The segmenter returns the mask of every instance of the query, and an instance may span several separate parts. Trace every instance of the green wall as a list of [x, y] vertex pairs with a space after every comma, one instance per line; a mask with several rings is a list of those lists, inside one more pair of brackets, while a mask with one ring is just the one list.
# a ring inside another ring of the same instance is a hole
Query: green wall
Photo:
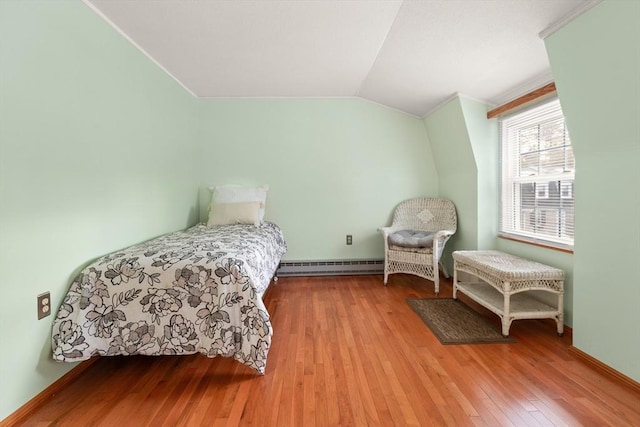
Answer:
[[50, 290], [54, 307], [58, 306], [69, 285], [72, 274], [91, 259], [108, 252], [193, 223], [197, 220], [197, 168], [193, 168], [197, 102], [175, 82], [79, 1], [48, 1], [0, 1], [0, 269], [2, 273], [0, 284], [0, 420], [6, 417], [74, 366], [53, 362], [50, 355], [51, 316], [39, 321], [36, 317], [36, 295]]
[[477, 236], [478, 232], [477, 221], [478, 200], [477, 169], [462, 108], [460, 97], [455, 97], [432, 113], [425, 117], [424, 122], [436, 164], [439, 179], [438, 196], [450, 199], [455, 204], [458, 218], [458, 228], [456, 233], [446, 245], [443, 260], [448, 271], [452, 274], [452, 266], [451, 251], [459, 249], [477, 249]]
[[[389, 224], [393, 209], [400, 201], [412, 197], [437, 195], [438, 179], [425, 130], [420, 120], [378, 105], [355, 99], [283, 99], [279, 100], [202, 100], [202, 132], [204, 140], [200, 153], [204, 175], [201, 184], [201, 218], [206, 218], [207, 187], [222, 184], [270, 185], [265, 219], [277, 221], [287, 237], [288, 249], [285, 260], [310, 260], [383, 258], [383, 241], [376, 228]], [[345, 245], [345, 234], [353, 234], [353, 246]]]
[[499, 172], [500, 160], [498, 127], [496, 120], [487, 120], [486, 116], [488, 109], [486, 104], [463, 97], [460, 97], [460, 102], [477, 171], [477, 210], [475, 219], [477, 226], [477, 249], [486, 249], [494, 247], [498, 228], [500, 190], [499, 181], [500, 177]]
[[640, 381], [640, 112], [640, 1], [605, 1], [546, 39], [546, 45], [561, 102], [573, 143], [576, 161], [576, 208], [574, 270], [574, 346], [635, 380]]
[[461, 96], [456, 96], [426, 117], [423, 122], [433, 151], [439, 179], [439, 195], [453, 201], [456, 206], [458, 218], [458, 230], [445, 249], [444, 260], [447, 270], [452, 271], [452, 262], [451, 253], [455, 250], [487, 249], [494, 246], [497, 227], [497, 206], [499, 194], [497, 177], [498, 155], [497, 126], [495, 120], [486, 120], [487, 105]]

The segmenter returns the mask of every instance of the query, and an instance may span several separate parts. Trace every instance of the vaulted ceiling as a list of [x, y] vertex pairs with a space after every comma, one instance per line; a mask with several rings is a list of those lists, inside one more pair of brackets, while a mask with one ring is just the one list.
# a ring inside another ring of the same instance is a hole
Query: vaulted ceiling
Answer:
[[496, 105], [552, 80], [548, 59], [540, 32], [588, 7], [593, 0], [225, 0], [83, 0], [195, 96], [202, 98], [358, 97], [421, 117], [457, 93]]

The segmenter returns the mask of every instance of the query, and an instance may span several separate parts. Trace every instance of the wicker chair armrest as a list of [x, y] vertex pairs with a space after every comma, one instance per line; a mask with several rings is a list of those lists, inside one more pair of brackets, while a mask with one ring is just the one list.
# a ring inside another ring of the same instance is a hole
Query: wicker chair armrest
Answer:
[[389, 236], [395, 232], [404, 229], [400, 227], [391, 225], [393, 226], [389, 226], [381, 227], [378, 229], [383, 235], [385, 250], [385, 254], [389, 249], [389, 244], [388, 240]]
[[444, 238], [448, 239], [450, 237], [454, 234], [455, 234], [455, 231], [451, 230], [439, 230], [441, 231], [437, 231], [434, 236], [434, 240], [440, 240]]
[[444, 247], [449, 239], [456, 232], [452, 230], [441, 230], [436, 232], [434, 236], [433, 243], [433, 255], [434, 263], [438, 263], [440, 261], [443, 251]]
[[399, 231], [404, 229], [406, 229], [401, 226], [384, 226], [386, 227], [382, 227], [378, 228], [378, 232], [379, 230], [383, 235], [386, 241], [387, 237], [397, 231]]

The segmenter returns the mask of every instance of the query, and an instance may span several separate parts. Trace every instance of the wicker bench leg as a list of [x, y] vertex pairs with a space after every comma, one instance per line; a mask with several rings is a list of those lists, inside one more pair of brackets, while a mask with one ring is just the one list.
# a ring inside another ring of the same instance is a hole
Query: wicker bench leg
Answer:
[[558, 315], [556, 316], [557, 328], [557, 332], [558, 336], [563, 336], [564, 322], [563, 297], [563, 293], [558, 294]]
[[558, 336], [562, 337], [563, 335], [563, 321], [561, 317], [560, 315], [556, 321], [557, 323], [557, 332]]
[[556, 318], [557, 328], [557, 332], [558, 336], [563, 336], [564, 330], [564, 326], [563, 315], [561, 312]]
[[502, 334], [504, 337], [508, 337], [511, 324], [512, 323], [514, 319], [506, 316], [505, 316], [501, 318], [502, 330]]
[[501, 319], [502, 323], [502, 335], [506, 337], [509, 336], [509, 331], [511, 323], [513, 320], [510, 314], [510, 294], [505, 293], [503, 297], [503, 306], [504, 314]]
[[452, 296], [455, 301], [457, 298], [457, 287], [458, 282], [457, 271], [454, 264], [453, 277], [453, 294]]

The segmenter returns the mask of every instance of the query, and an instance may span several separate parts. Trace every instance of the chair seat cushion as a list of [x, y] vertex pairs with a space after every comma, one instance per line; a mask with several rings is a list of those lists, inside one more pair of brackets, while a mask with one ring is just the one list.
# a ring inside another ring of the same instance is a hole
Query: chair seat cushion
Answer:
[[433, 238], [435, 233], [433, 232], [418, 230], [400, 230], [389, 235], [388, 241], [390, 245], [406, 248], [431, 248], [433, 245]]
[[389, 245], [388, 250], [389, 248], [389, 252], [397, 251], [417, 254], [428, 255], [432, 255], [433, 253], [433, 248], [417, 248], [403, 247], [395, 245]]

